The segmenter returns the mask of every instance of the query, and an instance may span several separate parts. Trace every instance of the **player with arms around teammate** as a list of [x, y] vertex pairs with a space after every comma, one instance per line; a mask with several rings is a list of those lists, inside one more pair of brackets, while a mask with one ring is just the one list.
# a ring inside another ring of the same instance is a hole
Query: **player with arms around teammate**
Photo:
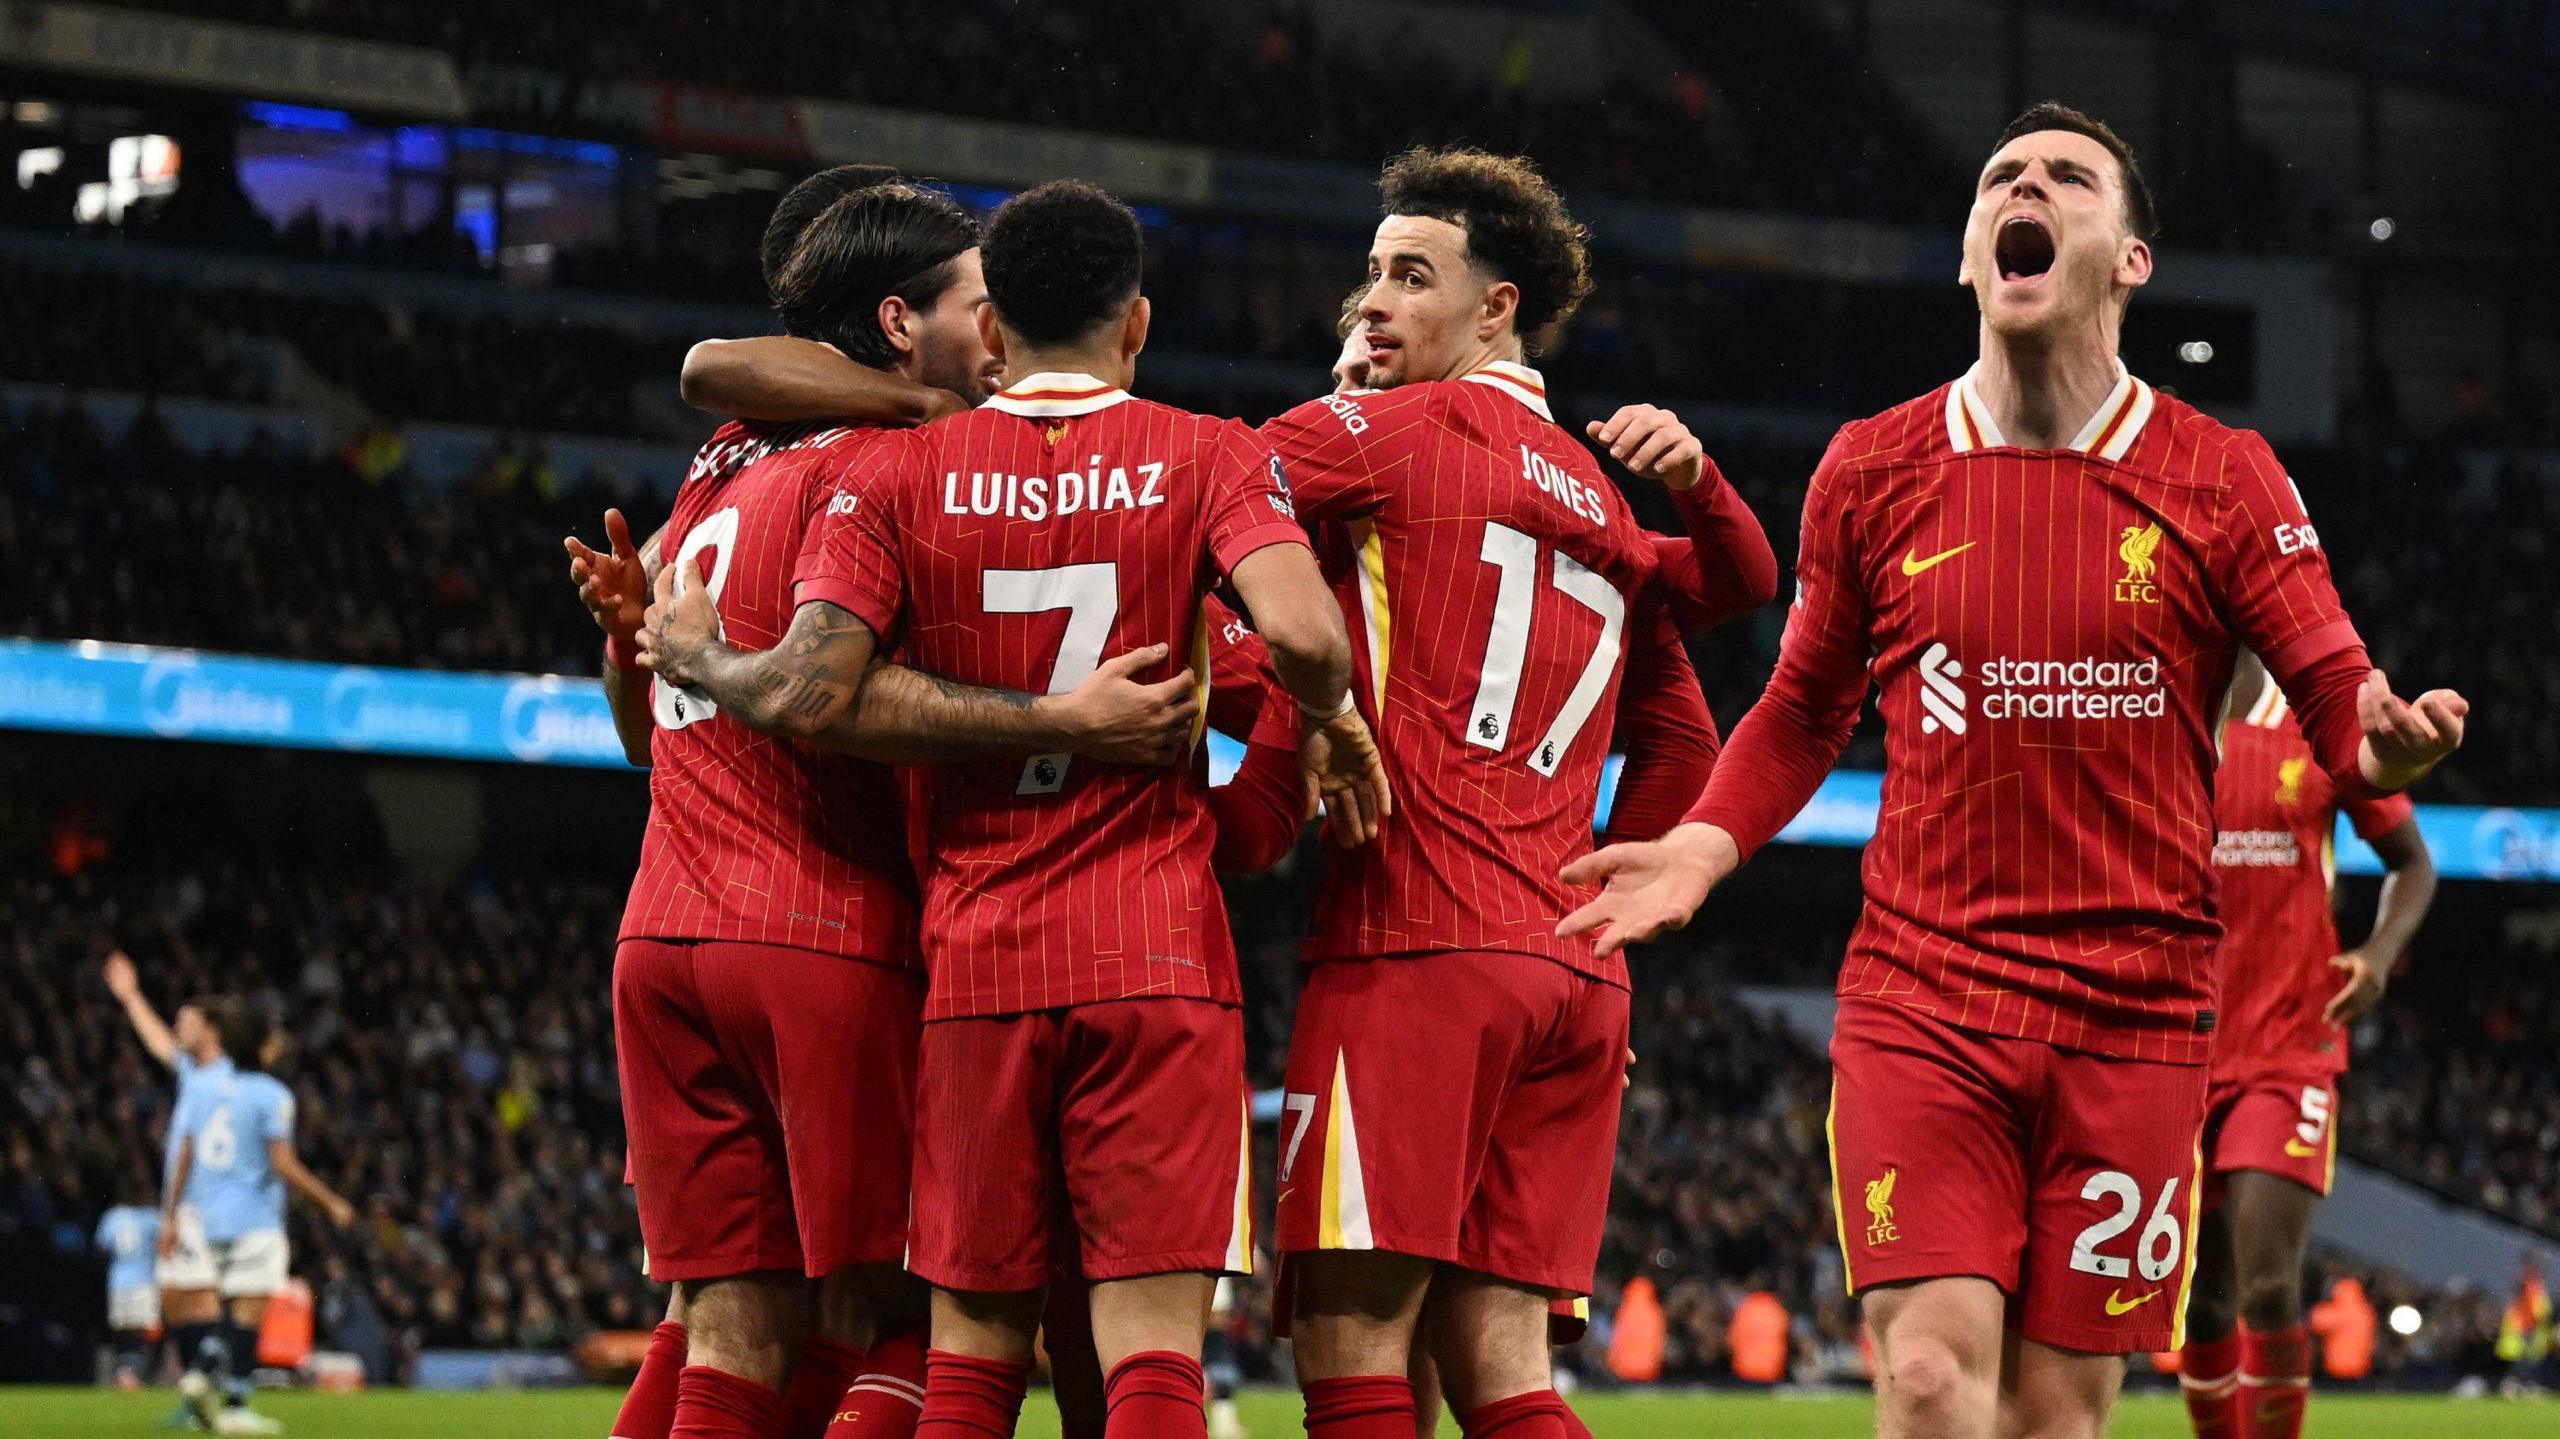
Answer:
[[[936, 1285], [933, 1363], [920, 1437], [1010, 1432], [1025, 1384], [1042, 1288], [1061, 1265], [1093, 1281], [1092, 1322], [1107, 1381], [1112, 1436], [1202, 1434], [1200, 1336], [1214, 1275], [1249, 1263], [1242, 1042], [1233, 949], [1209, 861], [1214, 841], [1200, 768], [1142, 769], [1050, 755], [937, 768], [931, 781], [925, 947], [932, 983], [923, 1048], [911, 1265]], [[983, 409], [915, 432], [831, 508], [825, 553], [802, 571], [802, 595], [843, 605], [865, 635], [896, 639], [909, 662], [960, 681], [1056, 693], [1115, 650], [1197, 642], [1203, 592], [1224, 576], [1261, 634], [1280, 682], [1308, 714], [1304, 749], [1338, 814], [1377, 812], [1373, 752], [1348, 696], [1349, 646], [1269, 456], [1245, 428], [1134, 399], [1127, 391], [1147, 329], [1142, 236], [1127, 209], [1090, 186], [1061, 181], [1026, 192], [1000, 210], [987, 235], [988, 336], [1014, 380]], [[674, 601], [643, 639], [662, 675], [689, 677], [714, 694], [756, 692], [777, 672], [816, 683], [792, 655], [757, 657], [705, 643]]]
[[[1063, 748], [1123, 760], [1162, 759], [1188, 736], [1188, 694], [1181, 685], [1134, 686], [1121, 677], [1162, 650], [1103, 665], [1079, 691], [1039, 700], [953, 685], [862, 657], [851, 681], [722, 697], [664, 679], [643, 691], [636, 634], [654, 556], [662, 579], [684, 574], [710, 628], [743, 645], [832, 658], [853, 623], [832, 605], [802, 602], [792, 587], [840, 476], [886, 431], [814, 425], [726, 425], [701, 454], [650, 554], [571, 547], [583, 593], [607, 631], [610, 662], [631, 661], [616, 716], [652, 762], [653, 811], [616, 961], [617, 1022], [635, 1177], [654, 1275], [675, 1281], [688, 1356], [669, 1423], [715, 1433], [899, 1433], [914, 1424], [923, 1372], [922, 1291], [902, 1275], [916, 1043], [923, 989], [913, 938], [915, 894], [897, 783], [884, 763]], [[974, 222], [941, 195], [891, 182], [846, 192], [803, 228], [773, 287], [787, 329], [972, 402], [994, 368], [975, 323], [984, 296]], [[821, 1280], [817, 1332], [805, 1338], [804, 1275]]]
[[2241, 644], [2261, 654], [2298, 713], [2315, 762], [2348, 795], [2404, 789], [2460, 744], [2466, 702], [2446, 690], [2403, 703], [2365, 657], [2298, 495], [2262, 439], [2227, 428], [2127, 373], [2116, 356], [2124, 306], [2153, 270], [2151, 196], [2127, 147], [2100, 122], [2045, 104], [2011, 122], [1979, 177], [1961, 264], [1981, 308], [1980, 362], [1957, 382], [1839, 432], [1808, 488], [1796, 600], [1769, 690], [1732, 735], [1699, 805], [1663, 841], [1604, 849], [1567, 873], [1607, 888], [1560, 926], [1612, 950], [1676, 927], [1808, 800], [1848, 739], [1872, 675], [1888, 732], [1882, 818], [1864, 857], [1865, 904], [1842, 971], [1834, 1063], [1833, 1168], [1846, 1268], [1878, 1343], [1880, 1422], [1886, 1436], [2095, 1435], [2104, 1427], [2128, 1354], [2175, 1346], [2184, 1307], [2215, 991], [2211, 850], [2215, 720]]
[[[1550, 1301], [1589, 1292], [1605, 1208], [1628, 1026], [1625, 965], [1554, 933], [1549, 915], [1568, 901], [1556, 869], [1589, 847], [1597, 787], [1630, 654], [1652, 649], [1662, 611], [1656, 547], [1587, 450], [1555, 423], [1526, 346], [1572, 311], [1589, 289], [1583, 230], [1527, 162], [1470, 151], [1415, 151], [1393, 160], [1382, 175], [1383, 211], [1351, 333], [1363, 343], [1336, 380], [1360, 386], [1296, 408], [1263, 430], [1289, 470], [1302, 516], [1323, 526], [1329, 578], [1359, 640], [1359, 702], [1372, 716], [1398, 792], [1398, 815], [1373, 844], [1329, 859], [1291, 1046], [1281, 1138], [1280, 1240], [1294, 1294], [1292, 1337], [1312, 1435], [1325, 1439], [1412, 1434], [1416, 1404], [1407, 1368], [1418, 1331], [1433, 1345], [1448, 1396], [1470, 1430], [1573, 1434], [1580, 1426], [1553, 1391], [1547, 1340]], [[1592, 429], [1619, 459], [1682, 490], [1685, 517], [1725, 487], [1675, 417], [1640, 406]], [[1704, 710], [1675, 633], [1667, 650], [1692, 707]]]
[[[2407, 798], [2344, 796], [2317, 765], [2284, 697], [2252, 655], [2244, 654], [2221, 732], [2222, 759], [2216, 786], [2220, 1020], [2214, 1037], [2203, 1144], [2205, 1180], [2180, 1382], [2199, 1439], [2298, 1439], [2310, 1388], [2310, 1351], [2303, 1327], [2302, 1266], [2312, 1215], [2334, 1172], [2337, 1082], [2347, 1063], [2347, 1029], [2380, 1001], [2390, 975], [2422, 922], [2435, 890], [2435, 871]], [[2332, 904], [2334, 836], [2342, 810], [2387, 869], [2373, 932], [2357, 949], [2341, 952]]]

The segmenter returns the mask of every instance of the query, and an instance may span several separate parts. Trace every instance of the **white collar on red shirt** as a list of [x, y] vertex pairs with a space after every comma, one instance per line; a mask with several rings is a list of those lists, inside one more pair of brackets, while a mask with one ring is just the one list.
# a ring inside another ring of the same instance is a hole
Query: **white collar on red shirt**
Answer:
[[[2120, 359], [2115, 362], [2117, 384], [2070, 443], [2068, 449], [2097, 455], [2118, 462], [2129, 452], [2153, 411], [2155, 398], [2152, 388], [2129, 373]], [[1986, 406], [1973, 391], [1978, 364], [1950, 386], [1946, 406], [1947, 433], [1952, 451], [1961, 454], [1978, 447], [1995, 448], [2008, 444]]]
[[1128, 392], [1088, 375], [1071, 372], [1040, 372], [1013, 383], [986, 402], [988, 408], [1016, 416], [1045, 418], [1090, 414], [1130, 399]]
[[1546, 385], [1540, 372], [1524, 364], [1506, 361], [1494, 361], [1461, 377], [1463, 381], [1486, 385], [1519, 401], [1542, 418], [1552, 422], [1553, 417], [1546, 398]]
[[2270, 678], [2266, 679], [2260, 694], [2244, 718], [2244, 723], [2260, 728], [2271, 729], [2280, 727], [2289, 713], [2289, 702], [2279, 686]]

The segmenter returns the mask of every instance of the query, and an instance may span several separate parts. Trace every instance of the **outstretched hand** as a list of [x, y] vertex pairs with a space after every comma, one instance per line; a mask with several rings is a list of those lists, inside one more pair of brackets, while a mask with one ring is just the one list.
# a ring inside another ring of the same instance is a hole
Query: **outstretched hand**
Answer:
[[570, 577], [582, 601], [606, 636], [630, 641], [641, 628], [651, 595], [644, 562], [632, 539], [627, 520], [618, 509], [608, 508], [604, 515], [608, 549], [600, 554], [575, 536], [564, 537], [564, 547], [570, 557]]
[[1609, 420], [1589, 422], [1585, 430], [1592, 440], [1606, 448], [1614, 460], [1636, 474], [1656, 479], [1675, 490], [1686, 490], [1698, 484], [1704, 473], [1705, 458], [1701, 443], [1675, 413], [1649, 404], [1622, 406]]
[[1570, 884], [1602, 887], [1599, 894], [1564, 918], [1555, 931], [1560, 937], [1593, 934], [1597, 954], [1604, 956], [1686, 925], [1713, 887], [1739, 865], [1739, 853], [1731, 837], [1718, 827], [1689, 823], [1657, 841], [1611, 845], [1565, 865], [1561, 876]]
[[2394, 695], [2383, 670], [2371, 669], [2357, 695], [2358, 717], [2364, 735], [2359, 760], [2364, 778], [2379, 789], [2396, 792], [2414, 783], [2462, 744], [2469, 704], [2459, 693], [2448, 689], [2429, 690], [2411, 704]]

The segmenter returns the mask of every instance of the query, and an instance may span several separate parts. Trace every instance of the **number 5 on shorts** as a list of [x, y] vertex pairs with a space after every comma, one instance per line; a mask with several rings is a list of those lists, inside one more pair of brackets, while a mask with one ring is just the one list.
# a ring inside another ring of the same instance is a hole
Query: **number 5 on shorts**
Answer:
[[2115, 1213], [2083, 1229], [2073, 1244], [2069, 1264], [2072, 1269], [2115, 1280], [2131, 1278], [2138, 1262], [2142, 1280], [2157, 1283], [2176, 1271], [2183, 1250], [2184, 1233], [2172, 1206], [2180, 1184], [2175, 1176], [2166, 1181], [2134, 1247], [2134, 1258], [2099, 1253], [2097, 1249], [2132, 1227], [2141, 1208], [2140, 1185], [2130, 1176], [2117, 1170], [2093, 1173], [2080, 1192], [2083, 1200], [2115, 1200], [2120, 1207]]

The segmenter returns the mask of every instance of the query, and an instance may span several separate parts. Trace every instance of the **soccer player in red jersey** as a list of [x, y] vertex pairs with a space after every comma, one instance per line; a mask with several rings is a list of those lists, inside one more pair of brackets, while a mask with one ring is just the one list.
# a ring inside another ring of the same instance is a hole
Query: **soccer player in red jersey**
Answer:
[[2184, 1306], [2215, 988], [2211, 870], [2213, 725], [2240, 643], [2258, 651], [2295, 705], [2313, 756], [2346, 795], [2401, 790], [2459, 745], [2466, 703], [2449, 691], [2395, 699], [2337, 602], [2318, 535], [2269, 447], [2130, 377], [2116, 357], [2123, 309], [2152, 271], [2150, 194], [2129, 151], [2107, 127], [2061, 105], [2037, 106], [2006, 128], [1978, 183], [1961, 262], [1982, 314], [1979, 363], [1957, 382], [1840, 431], [1813, 477], [1806, 502], [1797, 599], [1768, 692], [1734, 732], [1690, 820], [1657, 842], [1614, 847], [1572, 865], [1570, 879], [1607, 887], [1559, 926], [1613, 951], [1676, 926], [1811, 797], [1848, 738], [1872, 679], [1888, 731], [1882, 813], [1864, 862], [1865, 905], [1842, 972], [1834, 1060], [1833, 1164], [1846, 1266], [1877, 1343], [1884, 1435], [2097, 1434], [2131, 1353], [2174, 1347]]
[[[2285, 698], [2252, 655], [2243, 655], [2229, 701], [2215, 791], [2220, 990], [2203, 1136], [2204, 1188], [2181, 1368], [2183, 1392], [2199, 1439], [2298, 1439], [2309, 1392], [2310, 1357], [2301, 1304], [2303, 1259], [2310, 1223], [2334, 1171], [2337, 1081], [2347, 1065], [2347, 1028], [2379, 1002], [2391, 972], [2421, 924], [2435, 889], [2435, 871], [2407, 798], [2345, 796], [2318, 766]], [[2387, 868], [2373, 932], [2358, 948], [2341, 953], [2331, 901], [2334, 839], [2341, 811]]]
[[[936, 1286], [933, 1361], [920, 1437], [1010, 1431], [1026, 1380], [1043, 1287], [1064, 1260], [1088, 1277], [1114, 1436], [1202, 1434], [1201, 1320], [1215, 1275], [1247, 1265], [1242, 1039], [1232, 944], [1208, 861], [1215, 842], [1198, 767], [1163, 772], [1075, 763], [1063, 754], [938, 769], [933, 779], [924, 936], [932, 982], [923, 1047], [910, 1265]], [[842, 606], [867, 636], [896, 636], [910, 662], [965, 681], [1056, 691], [1076, 682], [1110, 645], [1185, 642], [1198, 636], [1203, 592], [1223, 576], [1244, 602], [1306, 724], [1300, 748], [1340, 828], [1361, 833], [1388, 809], [1372, 746], [1348, 692], [1349, 644], [1271, 458], [1246, 428], [1135, 399], [1126, 392], [1149, 315], [1138, 289], [1144, 242], [1128, 210], [1089, 185], [1057, 181], [1009, 201], [988, 232], [986, 337], [1017, 379], [982, 409], [915, 433], [831, 503], [825, 545], [800, 571], [801, 596]], [[794, 659], [684, 641], [654, 656], [661, 671], [741, 695], [802, 673]]]
[[[1389, 163], [1353, 364], [1365, 386], [1294, 408], [1263, 430], [1289, 470], [1302, 515], [1325, 526], [1330, 578], [1363, 644], [1358, 691], [1386, 748], [1399, 808], [1376, 842], [1328, 863], [1291, 1050], [1281, 1140], [1280, 1237], [1294, 1294], [1293, 1345], [1315, 1437], [1410, 1436], [1417, 1407], [1407, 1368], [1419, 1327], [1469, 1433], [1574, 1434], [1579, 1426], [1551, 1388], [1549, 1302], [1589, 1291], [1611, 1171], [1628, 1015], [1624, 964], [1552, 932], [1569, 892], [1555, 868], [1588, 848], [1597, 786], [1630, 653], [1671, 658], [1694, 705], [1696, 681], [1669, 625], [1656, 547], [1587, 450], [1554, 422], [1525, 345], [1575, 307], [1589, 288], [1582, 233], [1545, 180], [1523, 161], [1466, 151], [1414, 151]], [[1637, 406], [1592, 429], [1630, 469], [1671, 477], [1689, 522], [1731, 494], [1674, 416]]]
[[[892, 776], [874, 760], [1066, 746], [1124, 759], [1170, 755], [1188, 735], [1188, 697], [1171, 684], [1144, 691], [1124, 676], [1162, 651], [1114, 660], [1084, 692], [1033, 705], [900, 671], [885, 671], [843, 746], [871, 757], [828, 753], [748, 728], [699, 691], [634, 683], [640, 599], [655, 554], [696, 576], [721, 628], [743, 644], [822, 642], [793, 615], [791, 578], [838, 473], [884, 433], [851, 427], [730, 425], [705, 447], [648, 555], [609, 514], [610, 554], [570, 541], [574, 577], [608, 635], [608, 686], [627, 747], [652, 765], [652, 814], [616, 960], [616, 1016], [632, 1161], [654, 1276], [674, 1282], [687, 1363], [669, 1406], [637, 1386], [629, 1422], [713, 1435], [778, 1430], [789, 1376], [788, 1434], [816, 1434], [863, 1375], [855, 1345], [880, 1340], [878, 1385], [901, 1382], [887, 1353], [912, 1346], [906, 1383], [922, 1380], [922, 1338], [898, 1339], [902, 1311], [912, 1328], [923, 1299], [901, 1276], [914, 1059], [923, 989], [914, 948], [914, 889]], [[974, 322], [981, 297], [975, 224], [946, 199], [902, 185], [848, 191], [807, 227], [774, 289], [786, 325], [969, 401], [993, 367]], [[821, 1279], [818, 1326], [806, 1345], [806, 1276]], [[747, 710], [778, 700], [822, 707], [826, 697], [759, 695]]]

